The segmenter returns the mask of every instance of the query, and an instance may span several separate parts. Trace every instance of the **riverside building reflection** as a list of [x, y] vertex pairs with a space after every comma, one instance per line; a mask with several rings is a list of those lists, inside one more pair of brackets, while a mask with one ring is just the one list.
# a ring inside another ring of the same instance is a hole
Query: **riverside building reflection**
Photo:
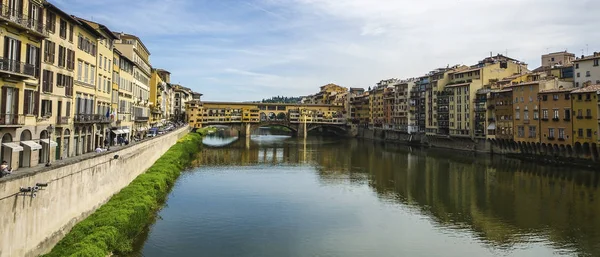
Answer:
[[509, 252], [517, 248], [540, 242], [558, 254], [600, 256], [600, 221], [595, 214], [600, 213], [600, 206], [596, 201], [599, 195], [598, 185], [599, 177], [597, 173], [565, 167], [545, 166], [502, 158], [491, 159], [484, 156], [435, 150], [423, 151], [406, 147], [369, 141], [314, 138], [309, 137], [306, 141], [295, 138], [280, 138], [268, 141], [257, 138], [237, 140], [227, 146], [218, 148], [206, 147], [198, 157], [196, 166], [235, 166], [278, 165], [283, 166], [310, 165], [315, 167], [320, 182], [326, 184], [346, 183], [367, 184], [382, 201], [408, 209], [425, 216], [443, 233], [453, 233], [452, 231], [467, 231], [475, 238], [491, 248]]

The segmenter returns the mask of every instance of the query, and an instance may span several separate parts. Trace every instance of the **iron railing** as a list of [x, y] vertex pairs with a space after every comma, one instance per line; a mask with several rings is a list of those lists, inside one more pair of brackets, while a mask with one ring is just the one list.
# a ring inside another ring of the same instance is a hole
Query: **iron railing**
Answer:
[[38, 72], [37, 71], [38, 68], [35, 65], [29, 64], [15, 60], [9, 59], [6, 57], [0, 57], [0, 73], [1, 71], [19, 74], [33, 77], [37, 77]]
[[5, 114], [0, 114], [0, 126], [21, 126], [25, 124], [25, 115], [21, 114], [7, 113]]
[[105, 116], [101, 114], [76, 114], [74, 119], [74, 123], [110, 123], [110, 119]]
[[12, 8], [7, 5], [0, 5], [0, 18], [4, 19], [12, 23], [21, 27], [32, 31], [44, 37], [49, 37], [49, 32], [42, 20], [36, 20], [36, 19], [23, 14], [20, 10]]

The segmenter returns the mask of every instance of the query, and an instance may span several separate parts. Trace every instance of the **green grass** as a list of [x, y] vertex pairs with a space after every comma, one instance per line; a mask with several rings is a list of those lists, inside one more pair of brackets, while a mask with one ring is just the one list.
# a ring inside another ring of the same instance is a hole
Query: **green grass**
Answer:
[[80, 256], [91, 257], [95, 256], [104, 257], [110, 253], [121, 254], [132, 252], [134, 239], [139, 235], [158, 210], [183, 169], [190, 165], [196, 153], [200, 151], [202, 138], [206, 131], [200, 129], [197, 133], [190, 133], [182, 138], [161, 157], [144, 173], [140, 175], [129, 185], [116, 194], [105, 204], [84, 220], [79, 223], [53, 248], [51, 252], [43, 256], [53, 257]]

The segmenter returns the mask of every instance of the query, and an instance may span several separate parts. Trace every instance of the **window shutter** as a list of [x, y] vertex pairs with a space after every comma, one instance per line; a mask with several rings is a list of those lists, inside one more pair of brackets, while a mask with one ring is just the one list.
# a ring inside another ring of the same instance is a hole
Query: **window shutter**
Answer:
[[50, 71], [49, 70], [49, 75], [48, 88], [48, 92], [53, 92], [53, 88], [54, 86], [53, 82], [55, 81], [53, 81], [54, 73]]
[[4, 54], [5, 58], [9, 56], [8, 51], [9, 53], [9, 38], [10, 37], [6, 36], [4, 38]]
[[47, 112], [51, 113], [50, 114], [51, 117], [53, 112], [52, 104], [52, 100], [48, 100], [48, 106], [49, 104]]
[[[18, 114], [17, 115], [20, 113], [19, 106], [19, 90], [18, 88], [14, 88], [13, 91], [13, 106], [14, 114]], [[16, 116], [15, 117], [16, 119]]]
[[33, 113], [34, 111], [34, 115], [39, 116], [39, 91], [35, 91], [33, 99], [34, 101], [33, 109], [34, 107]]
[[0, 110], [2, 114], [6, 114], [6, 108], [7, 110], [6, 106], [7, 94], [7, 87], [2, 87], [1, 90], [1, 106]]
[[69, 117], [70, 117], [71, 113], [71, 102], [66, 102], [66, 116]]
[[17, 40], [15, 40], [16, 42], [16, 49], [17, 53], [16, 58], [17, 56], [16, 61], [19, 62], [21, 61], [21, 41]]
[[30, 107], [30, 102], [31, 92], [33, 92], [29, 90], [25, 90], [24, 93], [24, 113], [25, 115], [30, 114], [30, 110], [29, 105]]
[[31, 55], [31, 46], [30, 44], [26, 44], [26, 61], [24, 61], [28, 64], [32, 64], [34, 63], [30, 63]]

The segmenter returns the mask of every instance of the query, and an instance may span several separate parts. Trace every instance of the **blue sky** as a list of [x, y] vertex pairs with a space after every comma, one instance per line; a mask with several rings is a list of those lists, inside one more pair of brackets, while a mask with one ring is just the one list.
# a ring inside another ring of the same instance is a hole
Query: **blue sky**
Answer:
[[505, 54], [528, 63], [531, 70], [540, 65], [540, 55], [548, 51], [561, 51], [566, 49], [578, 55], [600, 51], [600, 33], [596, 33], [600, 18], [600, 0], [419, 0], [146, 0], [56, 0], [50, 1], [69, 13], [105, 24], [114, 31], [134, 34], [140, 37], [151, 52], [151, 62], [154, 67], [166, 69], [172, 73], [172, 82], [184, 85], [204, 94], [203, 100], [234, 101], [257, 100], [277, 95], [294, 96], [315, 93], [322, 84], [333, 83], [348, 87], [368, 87], [383, 79], [416, 77], [438, 67], [457, 64], [473, 64], [493, 52]]

